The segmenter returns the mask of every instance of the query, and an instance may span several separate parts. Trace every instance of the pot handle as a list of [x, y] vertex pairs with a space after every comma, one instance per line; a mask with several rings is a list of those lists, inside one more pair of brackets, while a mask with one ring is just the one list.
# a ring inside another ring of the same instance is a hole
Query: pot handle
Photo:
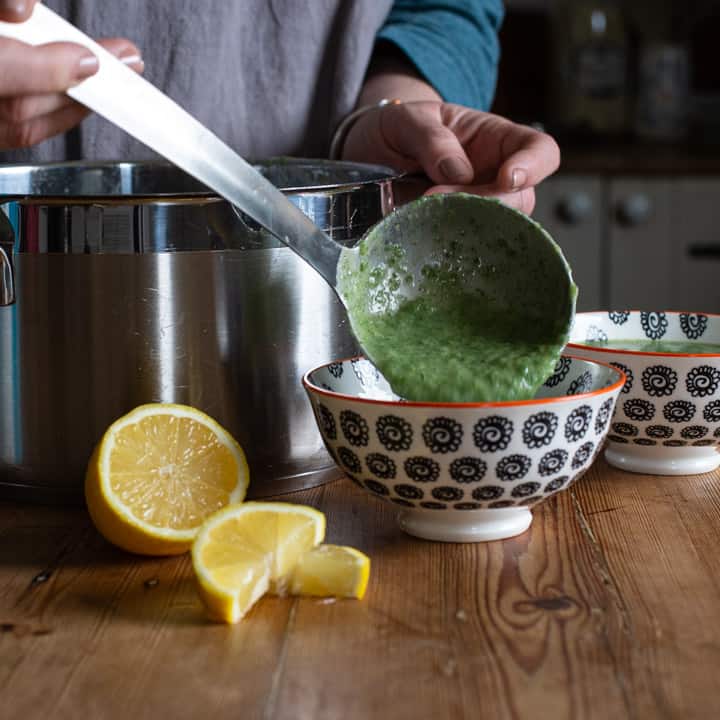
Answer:
[[12, 262], [12, 258], [14, 243], [14, 234], [12, 226], [4, 212], [0, 208], [0, 307], [10, 305], [15, 302], [15, 293], [14, 270]]

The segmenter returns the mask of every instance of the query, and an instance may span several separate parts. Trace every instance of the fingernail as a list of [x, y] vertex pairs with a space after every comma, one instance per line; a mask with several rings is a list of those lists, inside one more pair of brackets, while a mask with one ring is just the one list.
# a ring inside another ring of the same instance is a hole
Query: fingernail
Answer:
[[97, 57], [89, 52], [80, 58], [76, 66], [75, 78], [78, 82], [87, 78], [95, 74], [99, 68], [99, 61]]
[[138, 71], [142, 71], [144, 68], [144, 62], [140, 54], [134, 52], [124, 55], [120, 55], [118, 59], [124, 64]]
[[517, 190], [523, 187], [527, 181], [527, 173], [525, 169], [521, 168], [517, 168], [512, 171], [511, 182], [512, 180], [512, 189]]
[[9, 14], [20, 17], [25, 17], [28, 11], [28, 6], [26, 0], [0, 0], [0, 10], [5, 14]]
[[450, 157], [442, 160], [439, 164], [439, 168], [442, 173], [448, 182], [453, 183], [467, 182], [472, 173], [472, 169], [468, 161], [460, 157]]

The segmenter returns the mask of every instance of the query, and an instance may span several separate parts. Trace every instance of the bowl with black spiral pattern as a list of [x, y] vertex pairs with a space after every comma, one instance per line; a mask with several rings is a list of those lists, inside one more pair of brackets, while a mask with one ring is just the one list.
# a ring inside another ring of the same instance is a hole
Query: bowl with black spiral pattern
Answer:
[[577, 312], [567, 348], [568, 352], [590, 359], [609, 363], [626, 373], [626, 380], [610, 425], [605, 456], [610, 465], [641, 474], [688, 475], [710, 472], [720, 466], [720, 316], [705, 313], [630, 311]]
[[453, 542], [471, 542], [501, 539], [522, 533], [532, 524], [532, 507], [572, 484], [589, 468], [604, 443], [616, 401], [624, 382], [624, 374], [610, 365], [564, 355], [533, 399], [523, 401], [470, 403], [409, 402], [397, 396], [377, 369], [366, 358], [358, 357], [325, 364], [306, 373], [303, 380], [324, 443], [340, 469], [355, 485], [398, 508], [398, 523], [405, 532], [425, 539]]

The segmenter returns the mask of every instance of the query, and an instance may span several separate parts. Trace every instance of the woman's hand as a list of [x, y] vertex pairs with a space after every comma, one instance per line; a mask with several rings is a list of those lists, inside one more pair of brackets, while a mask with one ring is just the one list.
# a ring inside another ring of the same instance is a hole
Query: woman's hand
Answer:
[[528, 214], [533, 210], [535, 202], [534, 187], [559, 167], [560, 153], [556, 142], [548, 135], [493, 114], [439, 101], [424, 100], [388, 105], [365, 113], [352, 125], [342, 150], [343, 159], [383, 164], [408, 172], [424, 172], [436, 184], [427, 192], [445, 192], [460, 191], [495, 197]]
[[[79, 123], [90, 112], [69, 98], [64, 91], [97, 72], [98, 60], [87, 48], [71, 43], [53, 43], [34, 47], [8, 38], [0, 38], [0, 149], [4, 150], [30, 146], [68, 130]], [[138, 72], [142, 72], [143, 65], [139, 49], [126, 39], [113, 38], [98, 41], [109, 51]], [[0, 21], [21, 22], [31, 16], [36, 0], [0, 0]]]

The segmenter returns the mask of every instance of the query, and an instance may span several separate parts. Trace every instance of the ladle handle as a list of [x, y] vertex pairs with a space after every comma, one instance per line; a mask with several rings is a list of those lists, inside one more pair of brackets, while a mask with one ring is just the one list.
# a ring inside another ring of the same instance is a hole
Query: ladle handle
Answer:
[[176, 103], [130, 69], [86, 35], [42, 4], [37, 4], [29, 21], [22, 23], [0, 23], [0, 36], [11, 37], [31, 45], [62, 41], [77, 43], [89, 48], [98, 58], [101, 67], [96, 74], [67, 91], [68, 95], [113, 123], [196, 178], [246, 213], [309, 263], [334, 289], [336, 285], [336, 266], [342, 247], [326, 235], [273, 185], [235, 152]]

